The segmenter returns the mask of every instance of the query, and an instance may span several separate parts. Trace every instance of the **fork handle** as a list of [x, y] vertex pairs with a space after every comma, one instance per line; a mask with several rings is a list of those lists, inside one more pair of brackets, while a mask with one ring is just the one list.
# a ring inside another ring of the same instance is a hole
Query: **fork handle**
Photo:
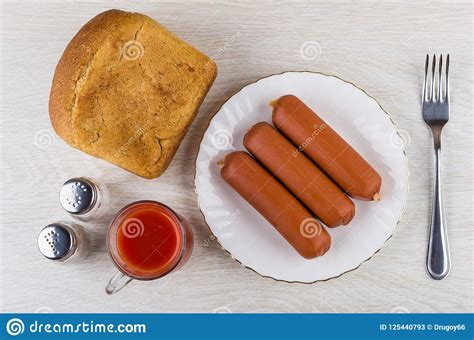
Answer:
[[441, 174], [441, 161], [440, 157], [441, 149], [440, 147], [435, 147], [435, 176], [434, 191], [431, 222], [427, 258], [427, 269], [431, 277], [436, 280], [440, 280], [447, 276], [450, 270], [451, 265], [447, 231], [445, 221], [442, 197]]

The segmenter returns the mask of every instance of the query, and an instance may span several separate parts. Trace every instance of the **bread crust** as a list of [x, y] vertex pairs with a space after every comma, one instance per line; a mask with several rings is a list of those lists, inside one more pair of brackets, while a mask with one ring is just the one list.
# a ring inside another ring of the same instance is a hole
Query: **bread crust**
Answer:
[[49, 112], [52, 125], [57, 134], [70, 145], [91, 155], [102, 158], [142, 177], [151, 179], [159, 176], [165, 171], [212, 84], [217, 74], [217, 67], [213, 60], [180, 39], [146, 15], [115, 10], [109, 10], [98, 15], [85, 24], [69, 43], [59, 61], [54, 74], [49, 101]]

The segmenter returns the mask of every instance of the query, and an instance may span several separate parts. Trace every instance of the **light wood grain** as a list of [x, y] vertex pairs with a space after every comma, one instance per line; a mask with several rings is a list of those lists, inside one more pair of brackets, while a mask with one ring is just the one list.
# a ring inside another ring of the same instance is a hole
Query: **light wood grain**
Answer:
[[[243, 2], [234, 4], [195, 2], [176, 3], [113, 1], [2, 1], [1, 90], [1, 311], [18, 312], [49, 310], [56, 312], [211, 312], [217, 309], [235, 312], [389, 312], [393, 310], [416, 312], [473, 312], [473, 220], [472, 25], [472, 2], [365, 2], [263, 3]], [[337, 75], [360, 86], [377, 99], [392, 116], [398, 127], [408, 132], [410, 140], [407, 150], [410, 169], [410, 191], [405, 214], [393, 237], [380, 252], [358, 269], [339, 278], [311, 285], [282, 283], [263, 278], [236, 263], [213, 241], [198, 209], [194, 189], [194, 163], [199, 141], [212, 115], [229, 96], [246, 84], [260, 77], [286, 70], [313, 70]], [[219, 75], [191, 128], [166, 174], [157, 180], [147, 181], [73, 149], [52, 134], [47, 109], [49, 90], [54, 68], [66, 44], [86, 21], [109, 7], [146, 13], [218, 61]], [[36, 236], [43, 225], [56, 220], [71, 220], [58, 206], [58, 189], [64, 180], [75, 175], [99, 177], [107, 182], [113, 195], [111, 214], [127, 203], [140, 199], [152, 199], [164, 201], [190, 220], [196, 236], [194, 253], [189, 263], [178, 272], [155, 282], [136, 282], [114, 297], [105, 296], [104, 286], [115, 270], [107, 255], [104, 240], [108, 216], [99, 223], [85, 224], [93, 238], [94, 249], [87, 261], [77, 265], [59, 265], [43, 259], [36, 248]], [[440, 282], [431, 280], [424, 270], [432, 188], [432, 145], [430, 132], [422, 121], [419, 102], [424, 58], [427, 53], [451, 53], [452, 117], [444, 132], [443, 153], [446, 212], [453, 263], [451, 276]], [[305, 41], [316, 41], [321, 47], [321, 54], [315, 61], [301, 59], [300, 48]]]

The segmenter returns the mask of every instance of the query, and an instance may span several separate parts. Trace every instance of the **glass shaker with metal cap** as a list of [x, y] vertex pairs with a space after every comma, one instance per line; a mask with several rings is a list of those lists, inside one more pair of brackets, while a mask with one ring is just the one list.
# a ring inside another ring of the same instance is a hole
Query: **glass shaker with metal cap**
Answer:
[[106, 186], [93, 179], [82, 177], [75, 178], [72, 178], [64, 183], [60, 191], [60, 202], [62, 207], [76, 219], [84, 221], [97, 219], [103, 216], [107, 210], [109, 203], [109, 194]]
[[56, 222], [48, 225], [42, 229], [38, 236], [38, 247], [43, 256], [49, 259], [63, 262], [75, 259], [83, 259], [89, 254], [89, 248], [87, 238], [83, 228], [79, 225], [75, 224], [69, 224], [60, 222]]

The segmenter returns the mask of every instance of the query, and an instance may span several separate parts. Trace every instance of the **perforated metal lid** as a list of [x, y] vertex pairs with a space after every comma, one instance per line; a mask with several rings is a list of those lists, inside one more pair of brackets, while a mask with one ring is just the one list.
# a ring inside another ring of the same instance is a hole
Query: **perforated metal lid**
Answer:
[[77, 215], [85, 214], [93, 208], [97, 200], [97, 193], [96, 184], [85, 178], [72, 178], [64, 183], [60, 191], [60, 202], [62, 207], [69, 213]]
[[62, 223], [53, 223], [43, 228], [38, 236], [38, 246], [40, 251], [46, 258], [54, 260], [62, 260], [66, 259], [73, 254], [77, 246], [74, 232], [66, 225]]

